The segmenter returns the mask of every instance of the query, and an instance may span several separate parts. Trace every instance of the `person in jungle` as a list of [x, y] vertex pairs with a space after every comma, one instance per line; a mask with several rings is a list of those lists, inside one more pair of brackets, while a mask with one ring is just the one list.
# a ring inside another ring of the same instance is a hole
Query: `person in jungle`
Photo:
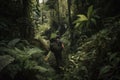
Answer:
[[50, 49], [51, 51], [54, 55], [56, 60], [56, 64], [57, 68], [62, 68], [63, 66], [62, 52], [63, 48], [64, 50], [64, 45], [60, 39], [60, 36], [58, 35], [54, 38], [50, 39]]

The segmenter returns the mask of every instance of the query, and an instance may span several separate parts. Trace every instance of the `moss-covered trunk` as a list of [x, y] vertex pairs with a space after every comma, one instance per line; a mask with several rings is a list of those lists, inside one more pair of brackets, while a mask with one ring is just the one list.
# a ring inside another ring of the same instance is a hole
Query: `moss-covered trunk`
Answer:
[[11, 0], [13, 1], [9, 0], [5, 1], [6, 0], [0, 0], [0, 30], [1, 34], [0, 35], [0, 39], [5, 39], [20, 38], [28, 39], [32, 37], [33, 37], [33, 31], [32, 27], [33, 27], [31, 23], [30, 15], [31, 11], [30, 8], [31, 10], [31, 0]]

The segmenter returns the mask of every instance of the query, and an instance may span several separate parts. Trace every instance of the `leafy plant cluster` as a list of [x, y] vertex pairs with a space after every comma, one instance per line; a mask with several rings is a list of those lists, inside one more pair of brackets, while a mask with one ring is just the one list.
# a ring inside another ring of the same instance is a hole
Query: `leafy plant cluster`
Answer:
[[72, 54], [69, 54], [67, 63], [65, 71], [65, 80], [98, 80], [118, 80], [120, 79], [119, 75], [120, 73], [119, 68], [120, 64], [119, 66], [120, 61], [119, 50], [120, 45], [119, 47], [118, 42], [119, 44], [118, 40], [120, 39], [118, 35], [119, 35], [120, 31], [120, 28], [117, 26], [120, 26], [119, 20], [115, 21], [114, 19], [115, 22], [109, 23], [104, 23], [106, 24], [104, 25], [109, 24], [109, 26], [107, 25], [107, 28], [104, 29], [100, 31], [96, 34], [89, 38], [88, 38], [84, 41], [79, 43], [80, 46], [78, 47], [76, 52]]
[[79, 29], [79, 31], [82, 31], [80, 32], [85, 33], [89, 31], [89, 33], [92, 32], [94, 26], [95, 27], [97, 24], [97, 19], [99, 19], [99, 17], [96, 13], [96, 9], [95, 11], [92, 4], [89, 8], [88, 6], [87, 16], [83, 14], [79, 14], [78, 16], [79, 18], [78, 19], [74, 21], [75, 25], [76, 30], [77, 29]]
[[38, 80], [43, 79], [41, 80], [46, 80], [50, 78], [51, 78], [52, 75], [54, 75], [54, 71], [44, 60], [44, 51], [39, 48], [29, 44], [28, 41], [19, 39], [14, 39], [10, 41], [0, 41], [0, 63], [1, 61], [0, 68], [0, 80], [27, 80], [25, 79], [30, 80]]

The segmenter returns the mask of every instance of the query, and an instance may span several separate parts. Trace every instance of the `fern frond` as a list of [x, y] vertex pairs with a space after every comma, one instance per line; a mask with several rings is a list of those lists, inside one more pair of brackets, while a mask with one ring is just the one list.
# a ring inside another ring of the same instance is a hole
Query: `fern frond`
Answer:
[[14, 58], [9, 55], [2, 55], [4, 56], [0, 56], [0, 71], [5, 67], [14, 61]]
[[43, 53], [43, 51], [41, 49], [37, 48], [32, 48], [27, 51], [27, 55], [29, 55], [29, 56], [36, 53]]
[[18, 39], [15, 39], [11, 40], [8, 44], [8, 46], [13, 47], [17, 44], [15, 43], [17, 43], [21, 40], [17, 38]]

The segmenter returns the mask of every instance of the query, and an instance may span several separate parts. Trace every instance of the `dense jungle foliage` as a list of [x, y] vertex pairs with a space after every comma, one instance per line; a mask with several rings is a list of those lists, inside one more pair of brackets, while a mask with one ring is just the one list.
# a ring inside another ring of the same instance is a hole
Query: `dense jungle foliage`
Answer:
[[[120, 42], [120, 0], [62, 0], [0, 0], [0, 80], [120, 80]], [[60, 39], [64, 44], [65, 48], [62, 52], [63, 57], [63, 61], [60, 62], [64, 64], [61, 70], [56, 69], [56, 61], [54, 55], [50, 50], [50, 39], [56, 36], [56, 35], [60, 35]], [[46, 55], [49, 60], [46, 60]]]

